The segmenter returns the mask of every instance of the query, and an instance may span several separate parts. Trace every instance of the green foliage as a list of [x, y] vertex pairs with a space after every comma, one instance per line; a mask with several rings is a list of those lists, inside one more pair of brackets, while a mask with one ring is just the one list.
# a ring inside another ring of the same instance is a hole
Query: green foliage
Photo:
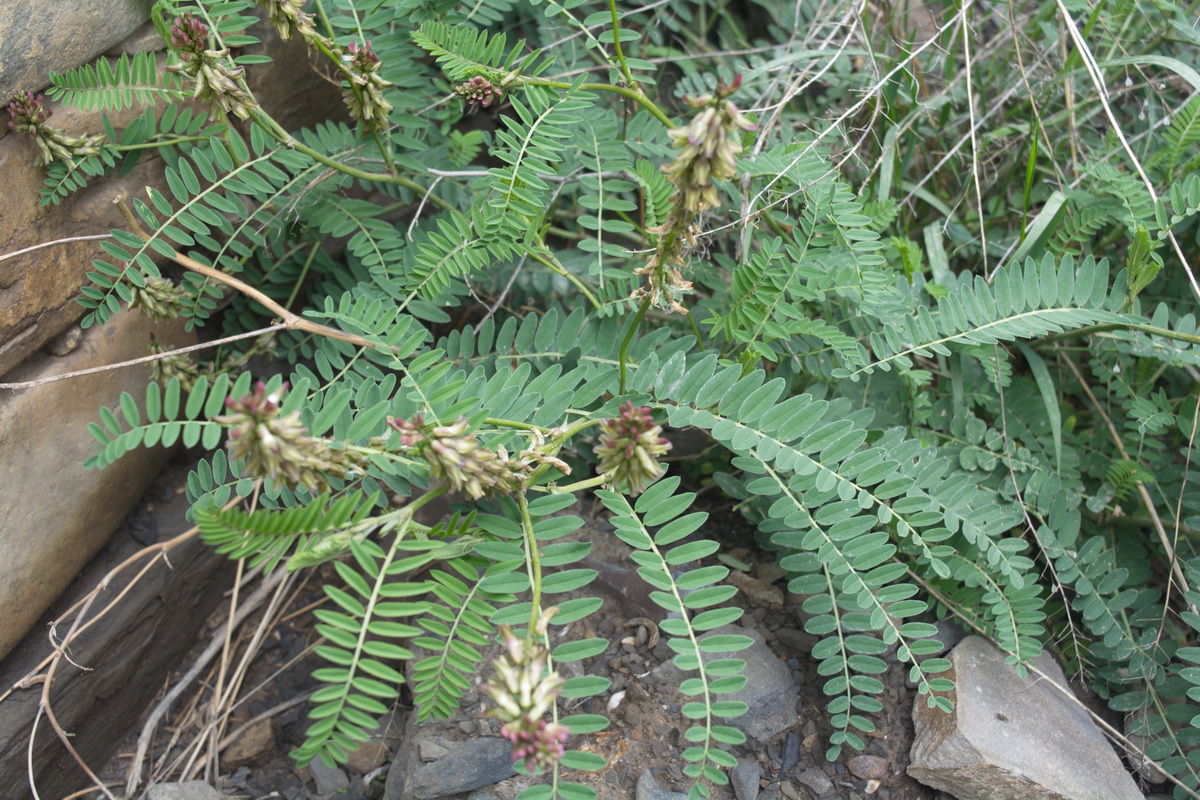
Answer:
[[153, 105], [161, 101], [172, 102], [185, 99], [191, 94], [181, 88], [182, 82], [177, 74], [161, 71], [154, 52], [140, 52], [133, 55], [123, 54], [114, 62], [102, 57], [95, 62], [64, 73], [51, 73], [49, 96], [66, 104], [90, 111], [116, 111], [129, 108], [134, 105]]
[[[1196, 470], [1200, 193], [1196, 37], [1182, 8], [1160, 3], [1151, 16], [1130, 5], [938, 8], [918, 39], [912, 18], [884, 8], [847, 45], [837, 4], [679, 2], [633, 9], [577, 0], [416, 0], [373, 7], [333, 0], [318, 19], [320, 57], [342, 78], [350, 44], [372, 40], [391, 113], [385, 126], [331, 120], [288, 134], [261, 108], [242, 126], [170, 103], [159, 120], [151, 109], [74, 167], [52, 166], [42, 200], [56, 203], [94, 177], [158, 150], [169, 189], [130, 201], [139, 230], [115, 231], [81, 291], [85, 325], [101, 324], [162, 276], [162, 259], [213, 267], [179, 282], [180, 310], [191, 325], [230, 336], [261, 330], [288, 311], [287, 330], [272, 332], [268, 387], [303, 434], [281, 425], [276, 438], [349, 460], [315, 495], [266, 479], [220, 449], [224, 400], [250, 394], [252, 379], [219, 358], [188, 394], [176, 377], [100, 412], [90, 466], [103, 467], [136, 446], [180, 442], [212, 451], [188, 478], [188, 496], [205, 539], [233, 558], [297, 569], [332, 560], [313, 721], [297, 760], [343, 761], [408, 680], [420, 720], [452, 715], [504, 625], [550, 648], [548, 667], [598, 657], [608, 645], [566, 626], [598, 610], [587, 539], [561, 539], [584, 524], [566, 509], [589, 492], [604, 506], [655, 602], [672, 614], [661, 626], [682, 670], [690, 798], [725, 782], [742, 706], [721, 697], [742, 687], [741, 637], [718, 630], [743, 614], [677, 464], [636, 499], [613, 492], [592, 453], [619, 435], [661, 449], [658, 432], [701, 431], [717, 464], [712, 483], [757, 526], [757, 544], [779, 562], [805, 613], [832, 727], [829, 758], [862, 748], [880, 710], [892, 652], [929, 707], [950, 711], [952, 687], [932, 623], [951, 612], [994, 641], [1017, 670], [1050, 647], [1141, 735], [1183, 798], [1200, 787], [1199, 665], [1200, 475]], [[192, 93], [140, 56], [55, 77], [57, 96], [87, 108], [114, 110]], [[603, 766], [573, 739], [551, 777], [523, 791], [522, 800], [594, 797], [563, 772]], [[219, 47], [246, 45], [247, 3], [205, 0], [195, 7]], [[585, 673], [567, 680], [551, 716], [578, 737], [605, 727], [602, 715], [559, 716], [571, 701], [606, 694], [608, 682]], [[416, 508], [475, 478], [472, 507], [429, 529], [413, 520]], [[1105, 103], [1061, 17], [1071, 7], [1093, 52], [1129, 54], [1100, 65]], [[504, 93], [485, 109], [468, 108], [447, 89], [475, 78]], [[755, 109], [756, 130], [721, 126], [739, 113], [719, 103], [737, 73], [742, 84], [729, 101]], [[644, 298], [655, 280], [668, 282], [689, 315], [671, 313]], [[737, 176], [710, 186], [674, 186], [682, 173], [699, 184], [728, 158]], [[986, 45], [964, 52], [959, 12]], [[553, 605], [552, 636], [537, 632], [538, 614]], [[635, 469], [660, 477], [650, 454]], [[606, 423], [625, 413], [637, 431]]]

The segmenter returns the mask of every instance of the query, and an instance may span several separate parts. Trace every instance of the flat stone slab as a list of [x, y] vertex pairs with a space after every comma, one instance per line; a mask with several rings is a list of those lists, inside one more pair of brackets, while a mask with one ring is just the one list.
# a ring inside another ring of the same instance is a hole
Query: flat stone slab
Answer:
[[[929, 709], [921, 697], [915, 701], [913, 715], [916, 731], [908, 773], [916, 780], [965, 800], [1143, 800], [1143, 796], [1106, 739], [1083, 708], [1034, 673], [1021, 680], [1013, 667], [1005, 662], [1005, 654], [984, 639], [972, 636], [963, 640], [949, 655], [953, 668], [944, 675], [956, 682], [956, 690], [948, 695], [956, 704], [951, 714]], [[1064, 673], [1049, 653], [1043, 652], [1032, 664], [1069, 692]]]

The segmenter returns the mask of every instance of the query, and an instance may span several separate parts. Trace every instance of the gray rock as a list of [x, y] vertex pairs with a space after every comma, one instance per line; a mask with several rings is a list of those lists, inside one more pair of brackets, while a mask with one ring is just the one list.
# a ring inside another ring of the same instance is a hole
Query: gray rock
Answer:
[[511, 745], [507, 740], [489, 737], [482, 737], [456, 744], [450, 747], [444, 756], [435, 761], [424, 763], [416, 755], [417, 748], [408, 748], [406, 757], [394, 760], [388, 775], [384, 796], [385, 800], [430, 800], [487, 786], [514, 775]]
[[[908, 773], [921, 782], [965, 800], [1142, 800], [1143, 796], [1117, 756], [1085, 711], [1032, 672], [1021, 680], [1000, 651], [985, 640], [974, 636], [964, 639], [950, 654], [952, 669], [944, 674], [958, 684], [950, 695], [956, 709], [948, 714], [929, 709], [923, 701], [913, 704], [916, 731]], [[1069, 692], [1062, 670], [1048, 653], [1043, 653], [1032, 664]]]
[[467, 800], [501, 800], [496, 794], [486, 790], [477, 790], [470, 792], [467, 796]]
[[833, 783], [825, 772], [819, 768], [811, 768], [806, 770], [796, 777], [797, 782], [808, 788], [818, 799], [834, 791]]
[[687, 800], [687, 794], [660, 789], [650, 769], [646, 769], [641, 775], [636, 786], [635, 800]]
[[[137, 724], [143, 709], [151, 703], [190, 647], [233, 576], [232, 564], [196, 537], [170, 550], [170, 564], [160, 561], [130, 587], [133, 569], [121, 574], [99, 597], [102, 604], [128, 590], [110, 613], [71, 644], [71, 659], [92, 669], [83, 673], [64, 661], [56, 673], [52, 696], [58, 721], [74, 735], [73, 742], [87, 764], [105, 764], [114, 755], [130, 727]], [[30, 731], [43, 686], [38, 684], [13, 692], [0, 707], [0, 795], [5, 800], [29, 800], [27, 764]], [[74, 762], [55, 738], [39, 735], [33, 755], [33, 769], [42, 798], [61, 798], [91, 784], [80, 770], [63, 766]], [[110, 569], [142, 549], [121, 531], [72, 584], [70, 589], [48, 612], [53, 618], [97, 585]], [[189, 506], [184, 496], [173, 493], [186, 476], [186, 469], [171, 467], [150, 491], [155, 499], [152, 514], [165, 541], [192, 527], [183, 516]], [[49, 651], [45, 628], [34, 628], [0, 663], [0, 686], [9, 687], [27, 675]]]
[[69, 70], [103, 52], [135, 31], [148, 17], [150, 4], [141, 0], [99, 0], [83, 3], [63, 3], [56, 0], [27, 0], [27, 2], [0, 4], [0, 98], [5, 102], [18, 91], [35, 91], [47, 85], [49, 72]]
[[860, 779], [869, 780], [881, 780], [887, 776], [887, 760], [879, 756], [860, 754], [849, 759], [846, 764], [851, 773]]
[[737, 800], [757, 800], [760, 789], [760, 768], [757, 761], [742, 761], [728, 774]]
[[[148, 364], [48, 384], [21, 391], [0, 393], [0, 519], [5, 520], [0, 535], [0, 618], [0, 658], [5, 655], [115, 531], [165, 462], [169, 452], [160, 447], [137, 448], [103, 470], [85, 470], [82, 462], [92, 454], [95, 440], [79, 433], [97, 419], [100, 406], [117, 406], [123, 391], [142, 399], [151, 373]], [[195, 340], [184, 332], [182, 323], [163, 326], [134, 312], [115, 315], [108, 326], [88, 329], [78, 347], [64, 357], [30, 363], [4, 376], [6, 381], [27, 381], [144, 356], [152, 336], [175, 345]]]
[[[742, 674], [747, 678], [746, 687], [736, 693], [721, 695], [721, 699], [745, 702], [749, 708], [745, 715], [729, 722], [760, 742], [765, 742], [791, 727], [797, 720], [796, 709], [799, 693], [791, 672], [774, 654], [764, 642], [762, 635], [754, 629], [732, 625], [722, 627], [705, 634], [703, 638], [718, 634], [736, 634], [748, 636], [755, 641], [749, 648], [736, 653], [704, 654], [704, 661], [733, 657], [743, 659], [747, 664]], [[666, 662], [654, 670], [663, 680], [678, 682], [689, 676], [676, 668], [672, 662]]]
[[310, 766], [316, 786], [317, 793], [321, 795], [328, 795], [346, 790], [349, 786], [350, 782], [347, 776], [341, 769], [328, 766], [318, 757], [312, 761]]
[[147, 794], [147, 800], [223, 800], [224, 796], [219, 791], [203, 781], [188, 781], [174, 784], [159, 784], [149, 787]]
[[799, 755], [801, 743], [800, 737], [790, 730], [785, 738], [780, 764], [779, 773], [782, 777], [790, 774], [793, 769], [799, 762]]

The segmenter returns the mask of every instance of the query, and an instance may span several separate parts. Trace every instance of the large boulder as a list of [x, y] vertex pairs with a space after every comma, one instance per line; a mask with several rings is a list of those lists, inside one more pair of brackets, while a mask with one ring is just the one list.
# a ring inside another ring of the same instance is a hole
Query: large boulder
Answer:
[[6, 99], [20, 91], [35, 91], [47, 84], [50, 71], [64, 72], [85, 63], [133, 33], [148, 17], [152, 0], [91, 0], [87, 2], [65, 3], [58, 0], [26, 0], [0, 4], [0, 98]]
[[[95, 441], [87, 432], [88, 424], [97, 420], [100, 403], [116, 405], [123, 390], [142, 399], [151, 374], [149, 363], [54, 382], [23, 390], [0, 390], [0, 519], [4, 520], [0, 543], [0, 657], [4, 656], [111, 536], [116, 527], [138, 501], [147, 483], [159, 470], [169, 454], [161, 447], [136, 449], [103, 470], [85, 470], [82, 463], [92, 452]], [[169, 325], [153, 322], [133, 311], [117, 314], [108, 325], [83, 331], [73, 352], [29, 362], [3, 378], [8, 382], [32, 381], [145, 356], [152, 337], [177, 346], [195, 339], [184, 332], [182, 322]]]
[[914, 705], [915, 736], [908, 773], [918, 781], [964, 800], [1140, 800], [1144, 797], [1114, 751], [1085, 710], [1073, 701], [1063, 672], [1050, 654], [1044, 652], [1032, 663], [1062, 689], [1052, 686], [1032, 672], [1024, 679], [1018, 677], [1015, 668], [1005, 662], [1005, 655], [986, 640], [974, 636], [965, 638], [950, 654], [952, 669], [945, 675], [957, 683], [949, 696], [956, 706], [951, 714], [929, 709], [920, 698]]

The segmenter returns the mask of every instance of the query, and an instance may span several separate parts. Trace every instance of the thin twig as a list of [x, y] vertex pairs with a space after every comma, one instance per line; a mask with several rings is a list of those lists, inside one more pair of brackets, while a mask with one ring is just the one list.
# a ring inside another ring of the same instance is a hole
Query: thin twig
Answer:
[[201, 343], [125, 361], [61, 374], [24, 382], [0, 383], [0, 389], [18, 390], [34, 388], [42, 385], [87, 375], [99, 373], [164, 359], [185, 353], [214, 347], [240, 340], [259, 336], [288, 328], [286, 324], [280, 323], [251, 331], [215, 340]]
[[[150, 714], [139, 736], [135, 753], [130, 765], [126, 786], [126, 795], [133, 796], [141, 780], [142, 764], [159, 721], [171, 705], [196, 678], [204, 668], [222, 648], [224, 641], [223, 637], [213, 639], [188, 670]], [[230, 627], [237, 627], [257, 608], [286, 576], [286, 570], [278, 570], [264, 578], [262, 583], [238, 609], [230, 623]]]
[[0, 255], [0, 262], [32, 252], [41, 249], [59, 245], [77, 242], [103, 240], [113, 238], [112, 234], [97, 234], [95, 235], [83, 235], [74, 237], [70, 237], [37, 244], [25, 248]]
[[[1108, 101], [1108, 93], [1094, 55], [1079, 31], [1072, 17], [1061, 0], [1055, 0], [1078, 52], [1097, 91], [1099, 99], [1113, 129], [1151, 197], [1152, 201], [1158, 203], [1158, 196], [1153, 184], [1145, 173], [1140, 161], [1129, 144], [1122, 129], [1113, 112]], [[1168, 237], [1187, 276], [1192, 290], [1196, 297], [1200, 300], [1200, 285], [1173, 232], [1168, 230]]]
[[[346, 342], [369, 349], [376, 349], [379, 345], [362, 337], [308, 320], [288, 310], [256, 288], [219, 270], [202, 264], [187, 256], [172, 250], [171, 259], [181, 266], [215, 280], [233, 288], [262, 305], [282, 320], [284, 328], [300, 330], [317, 335]], [[114, 202], [119, 208], [130, 227], [132, 232], [144, 241], [149, 242], [153, 237], [144, 230], [125, 202], [123, 197], [118, 197]]]
[[[1146, 508], [1170, 565], [1172, 576], [1184, 593], [1188, 608], [1195, 614], [1200, 614], [1200, 609], [1185, 596], [1191, 591], [1176, 554], [1175, 549], [1167, 533], [1153, 501], [1142, 482], [1138, 480], [1137, 488], [1143, 504]], [[1093, 392], [1090, 386], [1070, 357], [1063, 353], [1061, 358], [1074, 375], [1097, 413], [1105, 424], [1114, 443], [1124, 460], [1132, 461], [1119, 432]], [[1167, 595], [1164, 605], [1169, 601], [1171, 582], [1169, 579]]]

